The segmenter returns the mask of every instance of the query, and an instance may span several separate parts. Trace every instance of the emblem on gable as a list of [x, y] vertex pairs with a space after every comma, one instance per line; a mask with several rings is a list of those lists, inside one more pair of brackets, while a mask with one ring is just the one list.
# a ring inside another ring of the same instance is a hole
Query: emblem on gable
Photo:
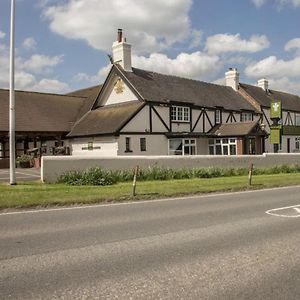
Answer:
[[125, 89], [125, 85], [121, 78], [119, 78], [116, 82], [114, 86], [115, 92], [118, 94], [123, 93], [124, 89]]

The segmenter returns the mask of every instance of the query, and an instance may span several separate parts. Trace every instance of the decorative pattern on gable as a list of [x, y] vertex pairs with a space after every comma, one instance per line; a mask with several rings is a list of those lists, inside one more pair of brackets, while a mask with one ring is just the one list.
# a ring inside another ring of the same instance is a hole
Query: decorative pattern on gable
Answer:
[[116, 75], [111, 78], [109, 83], [108, 83], [105, 91], [102, 96], [102, 98], [100, 101], [100, 105], [106, 105], [117, 104], [131, 101], [138, 100], [138, 99], [135, 94], [131, 91], [127, 84], [123, 81], [123, 79]]

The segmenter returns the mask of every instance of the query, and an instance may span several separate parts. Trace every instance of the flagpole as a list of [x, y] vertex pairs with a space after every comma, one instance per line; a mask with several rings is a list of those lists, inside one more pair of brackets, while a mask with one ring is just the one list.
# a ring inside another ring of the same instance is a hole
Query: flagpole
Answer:
[[9, 106], [10, 104], [9, 113], [9, 138], [10, 160], [10, 184], [12, 185], [16, 184], [15, 167], [16, 163], [15, 154], [15, 93], [14, 70], [15, 66], [14, 65], [15, 47], [14, 42], [15, 44], [15, 0], [11, 0], [11, 14], [10, 45], [10, 98], [9, 96], [10, 101]]

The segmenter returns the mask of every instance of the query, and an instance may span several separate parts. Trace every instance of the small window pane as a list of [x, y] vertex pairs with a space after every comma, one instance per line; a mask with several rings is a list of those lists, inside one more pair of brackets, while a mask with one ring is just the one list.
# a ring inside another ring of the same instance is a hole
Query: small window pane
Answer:
[[216, 155], [222, 155], [221, 145], [216, 145]]
[[230, 155], [236, 155], [236, 145], [230, 145]]
[[228, 139], [223, 139], [222, 142], [224, 144], [228, 144]]
[[214, 146], [209, 146], [209, 153], [210, 155], [214, 155]]
[[228, 147], [229, 146], [225, 145], [223, 147], [223, 155], [228, 155]]
[[140, 138], [140, 151], [146, 151], [146, 138]]

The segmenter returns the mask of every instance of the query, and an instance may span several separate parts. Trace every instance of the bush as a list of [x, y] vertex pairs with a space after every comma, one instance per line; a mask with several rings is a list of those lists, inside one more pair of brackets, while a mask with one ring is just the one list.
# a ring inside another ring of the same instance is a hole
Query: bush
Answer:
[[16, 160], [18, 162], [24, 163], [29, 162], [33, 159], [32, 158], [31, 155], [25, 154], [21, 154], [23, 155], [18, 156]]
[[113, 175], [114, 174], [110, 171], [105, 171], [100, 168], [97, 167], [82, 171], [69, 171], [61, 175], [58, 180], [58, 183], [63, 183], [71, 185], [101, 185], [99, 186], [110, 185], [115, 184], [117, 181], [117, 177]]

